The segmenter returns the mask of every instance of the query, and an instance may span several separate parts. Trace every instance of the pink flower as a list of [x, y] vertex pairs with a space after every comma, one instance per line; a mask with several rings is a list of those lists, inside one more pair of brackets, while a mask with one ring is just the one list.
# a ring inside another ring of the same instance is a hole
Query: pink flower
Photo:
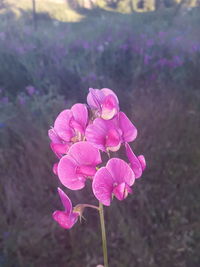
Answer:
[[71, 110], [68, 109], [61, 112], [58, 116], [54, 124], [54, 128], [50, 129], [48, 133], [49, 137], [51, 140], [51, 147], [54, 153], [61, 159], [62, 155], [67, 153], [71, 145], [76, 142], [81, 141], [84, 139], [85, 128], [86, 128], [88, 120], [88, 113], [86, 105], [78, 103], [72, 106]]
[[134, 141], [137, 135], [137, 129], [123, 112], [119, 112], [119, 114], [112, 119], [110, 120], [104, 120], [100, 118], [96, 118], [86, 129], [85, 135], [87, 140], [88, 141], [94, 144], [94, 146], [103, 151], [109, 151], [107, 150], [116, 151], [120, 148], [121, 143], [125, 142], [129, 142]]
[[69, 148], [70, 147], [72, 143], [71, 142], [67, 142], [60, 138], [56, 132], [54, 128], [53, 128], [48, 131], [48, 134], [51, 141], [51, 143], [50, 145], [52, 150], [58, 158], [61, 158], [63, 154], [66, 154], [68, 152]]
[[144, 169], [146, 168], [146, 163], [145, 159], [143, 155], [141, 155], [137, 157], [132, 150], [129, 144], [127, 143], [125, 144], [126, 150], [126, 154], [130, 162], [130, 165], [135, 175], [135, 178], [140, 178]]
[[91, 143], [82, 141], [77, 143], [73, 144], [70, 148], [67, 155], [62, 157], [59, 162], [57, 170], [59, 179], [63, 185], [72, 190], [76, 190], [81, 189], [85, 186], [86, 179], [89, 178], [93, 178], [96, 172], [96, 166], [101, 163], [101, 158], [99, 150], [94, 147]]
[[100, 89], [102, 90], [90, 88], [89, 91], [89, 93], [87, 97], [87, 102], [90, 107], [95, 110], [97, 115], [106, 120], [110, 120], [111, 119], [118, 113], [119, 109], [119, 102], [117, 97], [114, 92], [110, 89], [106, 88]]
[[72, 208], [72, 204], [71, 201], [67, 195], [59, 188], [58, 187], [58, 192], [62, 203], [65, 209], [64, 211], [56, 210], [53, 214], [53, 219], [57, 222], [58, 222], [60, 226], [66, 229], [69, 229], [73, 227], [73, 226], [77, 221], [80, 214], [79, 212], [74, 212]]
[[108, 162], [106, 166], [99, 169], [95, 175], [92, 184], [93, 192], [96, 198], [103, 204], [109, 207], [113, 194], [117, 199], [121, 200], [125, 199], [131, 191], [133, 190], [129, 187], [133, 185], [135, 180], [135, 176], [132, 170], [128, 164], [124, 161], [120, 159], [116, 158], [111, 158]]
[[67, 142], [74, 142], [83, 140], [85, 130], [88, 120], [88, 113], [86, 105], [77, 103], [77, 104], [73, 105], [71, 109], [69, 110], [70, 109], [65, 110], [60, 113], [55, 121], [54, 125], [54, 129], [59, 137], [63, 140]]

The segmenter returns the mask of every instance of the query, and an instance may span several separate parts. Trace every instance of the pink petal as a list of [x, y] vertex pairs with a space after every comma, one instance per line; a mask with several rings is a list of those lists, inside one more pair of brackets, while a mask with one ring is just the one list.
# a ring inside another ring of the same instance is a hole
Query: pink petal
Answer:
[[86, 128], [86, 132], [85, 134], [87, 141], [91, 142], [94, 146], [103, 151], [106, 151], [106, 147], [107, 148], [112, 151], [116, 151], [119, 149], [121, 142], [121, 131], [118, 127], [117, 129], [117, 124], [116, 119], [108, 120], [104, 120], [100, 118], [96, 118], [93, 122], [93, 124], [91, 124]]
[[50, 144], [51, 148], [56, 155], [60, 158], [62, 155], [67, 153], [71, 145], [70, 143], [62, 144], [52, 143]]
[[113, 188], [113, 184], [114, 182], [112, 177], [109, 171], [104, 167], [101, 167], [97, 172], [94, 177], [92, 185], [93, 192], [96, 198], [103, 204], [107, 206], [109, 206], [111, 201]]
[[54, 128], [52, 128], [48, 131], [48, 135], [50, 139], [53, 143], [59, 143], [57, 144], [62, 143], [62, 139], [58, 136]]
[[66, 213], [67, 212], [59, 211], [55, 211], [53, 214], [53, 219], [57, 222], [58, 222], [60, 226], [66, 229], [68, 229], [72, 228], [75, 223], [77, 222], [79, 214], [77, 213], [73, 213], [68, 216]]
[[115, 97], [117, 104], [119, 104], [119, 101], [117, 96], [111, 89], [107, 88], [103, 88], [99, 91], [103, 92], [104, 96], [106, 96], [111, 95]]
[[111, 174], [113, 178], [114, 181], [118, 184], [125, 182], [130, 186], [132, 186], [135, 180], [135, 176], [132, 170], [128, 164], [124, 161], [118, 158], [113, 158], [109, 160], [106, 166], [106, 167]]
[[137, 136], [137, 130], [136, 128], [125, 114], [126, 113], [120, 112], [119, 113], [119, 125], [123, 133], [123, 138], [125, 142], [130, 142], [134, 141]]
[[58, 170], [57, 172], [58, 167], [58, 163], [55, 163], [53, 166], [53, 173], [56, 175], [58, 175]]
[[121, 143], [121, 136], [120, 136], [118, 131], [115, 129], [110, 129], [107, 134], [106, 137], [106, 142], [105, 146], [109, 148], [109, 150], [113, 151], [117, 151], [120, 147]]
[[73, 157], [80, 166], [90, 165], [91, 166], [95, 166], [101, 163], [101, 156], [99, 150], [92, 145], [91, 143], [85, 141], [81, 141], [83, 142], [80, 142], [73, 144], [69, 150], [68, 154]]
[[128, 195], [128, 193], [132, 193], [132, 189], [124, 182], [122, 183], [121, 183], [118, 185], [113, 189], [113, 193], [118, 200], [124, 200]]
[[85, 135], [87, 140], [88, 141], [95, 145], [97, 148], [102, 150], [105, 151], [105, 139], [107, 132], [107, 127], [104, 120], [99, 118], [96, 118], [93, 122], [93, 124], [90, 124], [86, 129]]
[[103, 91], [102, 93], [101, 90], [97, 89], [89, 88], [89, 92], [87, 98], [87, 102], [90, 107], [100, 109], [100, 107], [103, 101], [104, 97]]
[[[73, 119], [75, 118], [72, 118], [70, 122], [70, 126], [73, 130], [74, 128], [75, 135], [75, 139], [78, 137], [82, 138], [81, 137], [80, 132], [82, 134], [84, 134], [85, 130], [86, 129], [82, 127], [78, 122]], [[70, 139], [73, 140], [73, 139], [74, 138]], [[78, 136], [79, 134], [80, 136]]]
[[74, 120], [82, 127], [82, 132], [84, 132], [88, 121], [88, 111], [86, 106], [87, 105], [78, 103], [74, 105], [73, 105], [71, 109], [71, 112], [72, 110]]
[[127, 142], [125, 145], [126, 149], [126, 153], [131, 165], [131, 167], [135, 175], [135, 178], [140, 178], [142, 174], [142, 166], [138, 158], [133, 152], [129, 144]]
[[144, 156], [143, 155], [139, 155], [141, 156], [138, 156], [138, 160], [139, 160], [142, 167], [142, 170], [145, 170], [146, 166], [146, 161]]
[[119, 109], [118, 104], [115, 97], [113, 95], [109, 95], [107, 96], [106, 96], [103, 102], [101, 109], [101, 117], [106, 120], [109, 120], [113, 118], [117, 113]]
[[54, 126], [54, 128], [60, 138], [61, 138], [65, 141], [70, 141], [74, 134], [72, 129], [70, 127], [70, 121], [72, 118], [72, 114], [71, 110], [65, 110], [60, 113], [55, 121]]
[[72, 190], [77, 190], [81, 189], [85, 186], [85, 182], [86, 178], [82, 175], [76, 173], [77, 165], [77, 164], [73, 158], [68, 155], [66, 155], [61, 158], [58, 165], [58, 176], [62, 184], [68, 188]]
[[65, 209], [66, 216], [67, 215], [69, 215], [72, 211], [72, 205], [71, 201], [67, 195], [65, 194], [63, 190], [58, 187], [58, 192], [62, 203]]
[[96, 167], [90, 166], [79, 166], [81, 167], [77, 167], [76, 173], [78, 174], [82, 174], [87, 177], [93, 177], [95, 174], [97, 170], [96, 171]]

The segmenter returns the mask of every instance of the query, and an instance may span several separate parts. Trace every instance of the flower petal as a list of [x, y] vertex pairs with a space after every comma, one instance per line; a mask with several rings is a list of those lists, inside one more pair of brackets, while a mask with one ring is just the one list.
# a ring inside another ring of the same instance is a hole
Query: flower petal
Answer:
[[67, 195], [65, 194], [63, 190], [58, 187], [58, 192], [62, 203], [65, 209], [66, 216], [67, 215], [69, 215], [72, 211], [72, 205], [71, 201]]
[[92, 166], [79, 166], [81, 167], [77, 167], [77, 169], [76, 173], [78, 174], [82, 174], [87, 177], [89, 178], [90, 176], [92, 179], [95, 174], [97, 170], [96, 171], [96, 167]]
[[132, 193], [132, 189], [124, 182], [119, 184], [113, 189], [113, 193], [118, 200], [124, 200], [128, 195], [128, 193]]
[[72, 190], [77, 190], [81, 189], [85, 186], [85, 182], [86, 178], [83, 175], [79, 174], [76, 173], [77, 165], [77, 164], [73, 158], [68, 155], [66, 155], [61, 158], [58, 165], [58, 176], [62, 184], [68, 188]]
[[143, 155], [139, 155], [141, 156], [138, 156], [138, 160], [139, 160], [142, 167], [142, 170], [145, 170], [146, 168], [146, 161], [144, 156]]
[[58, 167], [58, 163], [54, 163], [53, 168], [53, 173], [56, 175], [58, 175], [58, 170], [57, 172]]
[[74, 134], [72, 129], [70, 127], [70, 119], [71, 121], [73, 114], [72, 116], [72, 111], [67, 109], [61, 112], [56, 119], [54, 124], [54, 128], [59, 137], [63, 139], [65, 141], [70, 141]]
[[103, 103], [104, 96], [103, 92], [100, 91], [102, 90], [97, 89], [89, 88], [89, 92], [87, 97], [87, 101], [88, 105], [92, 108], [95, 108], [100, 109], [101, 105], [102, 101]]
[[91, 143], [85, 141], [81, 141], [83, 142], [80, 142], [73, 144], [69, 150], [68, 154], [73, 157], [80, 166], [87, 166], [87, 165], [91, 166], [95, 166], [101, 163], [101, 156], [99, 150], [92, 145]]
[[[118, 150], [121, 143], [121, 137], [119, 133], [116, 129], [110, 129], [107, 134], [106, 137], [106, 147], [108, 147], [111, 149], [109, 150], [116, 151]], [[112, 150], [112, 147], [115, 148], [117, 147], [117, 150]]]
[[51, 143], [50, 145], [52, 150], [53, 150], [53, 152], [59, 157], [57, 158], [61, 158], [62, 155], [67, 153], [71, 145], [71, 143], [59, 144], [55, 143]]
[[100, 118], [96, 118], [93, 122], [93, 124], [90, 124], [86, 129], [85, 135], [87, 140], [88, 141], [95, 145], [94, 146], [103, 151], [105, 151], [105, 139], [107, 132], [107, 127], [104, 120]]
[[88, 120], [88, 111], [86, 106], [87, 105], [78, 103], [74, 105], [73, 105], [71, 109], [71, 112], [72, 110], [74, 120], [81, 126], [82, 130], [83, 134], [84, 133]]
[[121, 131], [117, 126], [117, 122], [115, 118], [110, 120], [104, 120], [100, 118], [96, 118], [93, 122], [93, 124], [91, 124], [87, 127], [85, 135], [87, 140], [87, 141], [91, 142], [94, 146], [103, 151], [106, 151], [107, 148], [112, 151], [116, 151], [119, 149], [121, 142]]
[[53, 214], [53, 219], [57, 222], [58, 222], [61, 227], [67, 229], [68, 229], [72, 228], [75, 223], [77, 222], [79, 214], [77, 213], [71, 213], [69, 216], [65, 213], [67, 212], [59, 211], [55, 211]]
[[106, 167], [111, 174], [113, 178], [114, 182], [115, 182], [118, 184], [125, 182], [130, 186], [132, 186], [135, 180], [135, 176], [132, 170], [128, 164], [124, 161], [118, 158], [113, 158], [109, 160], [106, 166]]
[[101, 167], [96, 173], [93, 180], [92, 186], [93, 192], [96, 198], [103, 204], [107, 206], [109, 206], [111, 201], [113, 188], [113, 179], [109, 171], [104, 167]]
[[122, 129], [124, 142], [130, 142], [134, 141], [137, 136], [137, 130], [136, 128], [125, 114], [126, 113], [120, 112], [119, 113], [119, 124], [121, 131]]
[[111, 95], [115, 97], [117, 103], [119, 104], [119, 101], [117, 96], [114, 92], [114, 91], [108, 88], [103, 88], [99, 91], [103, 92], [104, 96], [106, 96]]
[[106, 96], [102, 104], [101, 111], [101, 116], [103, 119], [108, 120], [112, 119], [117, 113], [119, 109], [118, 104], [115, 97], [113, 95], [109, 95], [107, 96]]
[[135, 175], [135, 178], [140, 178], [142, 174], [142, 166], [139, 159], [138, 158], [134, 153], [131, 148], [129, 144], [127, 143], [125, 144], [126, 150], [126, 154], [130, 162], [131, 166], [132, 169]]
[[54, 128], [51, 128], [50, 130], [49, 128], [48, 135], [50, 139], [53, 143], [58, 143], [56, 144], [62, 143], [62, 139], [59, 137]]

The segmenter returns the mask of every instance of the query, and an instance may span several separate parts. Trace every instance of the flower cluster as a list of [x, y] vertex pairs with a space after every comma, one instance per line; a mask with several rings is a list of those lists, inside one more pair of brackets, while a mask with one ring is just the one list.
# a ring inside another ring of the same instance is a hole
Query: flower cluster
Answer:
[[[125, 199], [132, 190], [131, 188], [137, 178], [140, 178], [146, 166], [144, 155], [136, 156], [128, 143], [134, 141], [137, 136], [137, 129], [129, 119], [126, 114], [120, 111], [118, 98], [114, 92], [108, 88], [98, 89], [94, 89], [90, 88], [87, 98], [87, 104], [82, 104], [78, 103], [60, 113], [56, 119], [54, 125], [48, 132], [51, 143], [51, 148], [57, 157], [59, 161], [54, 164], [53, 171], [58, 177], [61, 183], [70, 190], [79, 190], [85, 187], [86, 180], [89, 179], [92, 183], [92, 189], [95, 197], [104, 205], [109, 206], [114, 196], [119, 200]], [[76, 223], [78, 216], [81, 216], [84, 208], [93, 206], [88, 204], [79, 204], [73, 210], [71, 201], [65, 193], [59, 188], [58, 192], [65, 210], [63, 211], [54, 211], [53, 218], [64, 228], [69, 229]], [[109, 156], [124, 146], [127, 157], [127, 162], [121, 159]], [[102, 163], [102, 153], [105, 153], [108, 157], [107, 163]]]

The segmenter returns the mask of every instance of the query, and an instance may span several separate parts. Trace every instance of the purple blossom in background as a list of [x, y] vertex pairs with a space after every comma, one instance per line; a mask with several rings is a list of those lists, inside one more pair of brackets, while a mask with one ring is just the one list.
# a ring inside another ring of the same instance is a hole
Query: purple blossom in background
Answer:
[[190, 48], [190, 52], [192, 53], [196, 53], [196, 52], [200, 51], [200, 44], [196, 43], [193, 43]]
[[156, 80], [158, 75], [156, 74], [158, 73], [152, 73], [150, 77], [150, 81], [155, 81]]
[[154, 45], [154, 40], [152, 39], [148, 39], [146, 43], [147, 47], [150, 47]]
[[128, 44], [124, 43], [121, 45], [120, 44], [120, 49], [125, 51], [128, 50], [129, 46]]
[[176, 43], [182, 41], [183, 39], [183, 37], [181, 36], [177, 36], [174, 38], [172, 38], [172, 42]]
[[184, 62], [184, 60], [179, 57], [181, 56], [174, 56], [173, 59], [174, 67], [178, 67], [182, 65]]
[[100, 53], [104, 51], [104, 45], [103, 44], [99, 44], [101, 45], [97, 46], [97, 49]]
[[0, 128], [3, 128], [7, 125], [5, 123], [1, 123], [0, 121]]
[[152, 56], [146, 55], [144, 57], [144, 64], [147, 65], [149, 64], [151, 59], [152, 59]]
[[36, 91], [34, 87], [30, 85], [26, 87], [27, 94], [28, 93], [31, 97], [34, 93], [35, 94]]
[[26, 100], [25, 96], [21, 95], [18, 95], [18, 101], [20, 105], [24, 105], [26, 101]]
[[91, 46], [90, 45], [89, 43], [85, 41], [86, 42], [82, 42], [82, 45], [85, 50], [89, 50]]
[[24, 55], [26, 51], [25, 52], [25, 48], [21, 46], [17, 46], [15, 49], [17, 53], [21, 54], [19, 55]]
[[4, 98], [3, 96], [0, 100], [1, 103], [4, 104], [8, 104], [9, 103], [9, 99], [6, 95]]

